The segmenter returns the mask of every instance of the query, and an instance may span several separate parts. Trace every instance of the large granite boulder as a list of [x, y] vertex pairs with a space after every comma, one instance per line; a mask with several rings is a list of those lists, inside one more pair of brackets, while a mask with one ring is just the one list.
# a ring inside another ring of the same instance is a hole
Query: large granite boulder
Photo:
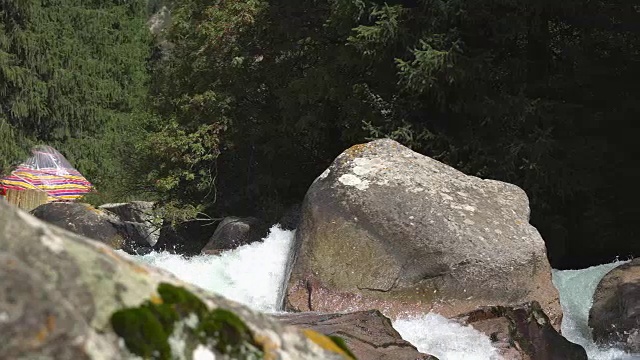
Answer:
[[358, 359], [369, 360], [432, 360], [437, 358], [419, 352], [412, 344], [402, 339], [400, 335], [393, 327], [390, 320], [377, 310], [370, 310], [351, 313], [333, 313], [329, 314], [309, 312], [301, 313], [280, 314], [275, 317], [286, 324], [312, 329], [318, 332], [329, 336], [334, 335], [342, 337], [351, 351]]
[[132, 244], [128, 241], [122, 221], [114, 214], [100, 209], [97, 209], [88, 204], [69, 202], [54, 202], [41, 205], [31, 211], [34, 216], [46, 222], [78, 234], [104, 243], [115, 249], [123, 249], [131, 252], [132, 248]]
[[243, 218], [235, 217], [226, 217], [220, 223], [209, 241], [201, 251], [204, 254], [217, 254], [223, 251], [236, 249], [238, 247], [260, 241], [269, 233], [269, 228], [266, 222], [254, 217], [247, 217]]
[[559, 329], [561, 311], [557, 291], [551, 280], [551, 268], [546, 256], [545, 244], [536, 229], [530, 225], [528, 199], [524, 191], [512, 184], [469, 176], [437, 161], [416, 153], [392, 140], [385, 139], [354, 146], [339, 155], [330, 167], [313, 182], [304, 199], [301, 223], [296, 232], [292, 263], [284, 301], [285, 310], [331, 312], [376, 309], [393, 318], [400, 314], [418, 314], [434, 311], [444, 316], [452, 316], [486, 305], [508, 305], [537, 300]]
[[154, 203], [143, 201], [134, 201], [126, 203], [110, 203], [99, 206], [99, 209], [106, 210], [117, 215], [124, 224], [124, 228], [129, 238], [137, 244], [141, 246], [154, 246], [158, 240], [162, 221], [159, 216], [154, 210]]
[[502, 358], [512, 360], [587, 360], [586, 350], [580, 345], [570, 342], [558, 333], [552, 326], [548, 317], [536, 301], [529, 303], [507, 307], [503, 306], [493, 306], [483, 307], [458, 316], [454, 319], [466, 325], [470, 325], [477, 330], [487, 335], [492, 340], [492, 346], [498, 350]]
[[604, 345], [614, 344], [628, 351], [636, 353], [640, 352], [640, 258], [636, 258], [630, 262], [619, 266], [612, 270], [601, 279], [594, 293], [592, 306], [589, 315], [589, 325], [592, 329], [593, 338], [598, 343]]
[[[0, 305], [0, 333], [2, 337], [0, 359], [97, 359], [114, 360], [134, 358], [129, 350], [134, 351], [133, 343], [144, 347], [162, 345], [158, 328], [176, 319], [168, 317], [144, 323], [143, 328], [127, 327], [152, 314], [139, 309], [155, 306], [165, 314], [172, 315], [178, 309], [169, 305], [177, 301], [204, 306], [217, 315], [209, 324], [222, 336], [227, 336], [226, 341], [236, 341], [238, 333], [267, 358], [280, 359], [348, 359], [346, 352], [325, 336], [316, 332], [285, 326], [271, 317], [257, 313], [236, 303], [181, 282], [167, 273], [155, 268], [138, 264], [119, 255], [107, 246], [41, 221], [30, 215], [11, 206], [5, 200], [0, 200]], [[171, 352], [179, 358], [192, 359], [195, 353], [210, 355], [206, 358], [231, 359], [217, 349], [198, 346], [194, 352], [185, 352], [189, 345], [182, 340], [182, 334], [173, 332], [170, 344]], [[176, 292], [179, 296], [171, 299], [159, 289], [167, 289], [166, 283], [184, 289], [191, 294]], [[131, 330], [135, 336], [152, 336], [158, 344], [136, 342], [136, 338], [120, 337]], [[188, 326], [199, 326], [189, 317], [183, 322]], [[116, 323], [122, 323], [124, 328], [115, 328]]]

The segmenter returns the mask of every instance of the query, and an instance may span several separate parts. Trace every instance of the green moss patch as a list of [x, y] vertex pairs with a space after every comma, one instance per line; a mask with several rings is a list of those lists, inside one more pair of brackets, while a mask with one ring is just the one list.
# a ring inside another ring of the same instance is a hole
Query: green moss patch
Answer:
[[336, 345], [337, 346], [348, 355], [355, 360], [357, 359], [355, 355], [351, 352], [343, 338], [335, 335], [329, 335], [328, 338], [330, 338]]
[[[111, 323], [114, 330], [124, 341], [129, 351], [146, 359], [170, 360], [184, 356], [189, 360], [194, 349], [200, 344], [215, 349], [220, 353], [235, 359], [261, 359], [265, 356], [263, 349], [256, 343], [248, 326], [233, 312], [220, 308], [210, 311], [204, 303], [196, 296], [187, 290], [170, 284], [162, 283], [158, 288], [159, 297], [143, 303], [140, 307], [122, 309], [112, 314]], [[185, 354], [174, 354], [170, 345], [171, 336], [177, 337], [185, 343]]]

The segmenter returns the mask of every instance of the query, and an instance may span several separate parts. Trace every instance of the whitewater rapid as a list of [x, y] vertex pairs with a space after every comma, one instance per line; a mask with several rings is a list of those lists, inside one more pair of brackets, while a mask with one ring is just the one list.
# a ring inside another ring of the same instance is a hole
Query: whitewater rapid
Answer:
[[[281, 230], [277, 225], [270, 229], [270, 232], [263, 242], [246, 245], [232, 251], [225, 252], [218, 256], [204, 255], [189, 258], [167, 253], [152, 253], [141, 256], [132, 256], [135, 260], [167, 270], [181, 279], [246, 305], [257, 310], [270, 313], [278, 312], [282, 297], [282, 285], [285, 280], [285, 269], [293, 241], [294, 231]], [[421, 352], [434, 355], [441, 360], [499, 360], [500, 358], [487, 336], [468, 326], [464, 326], [432, 312], [420, 317], [403, 319], [399, 319], [392, 324], [404, 339], [412, 343]], [[606, 273], [624, 262], [617, 262], [579, 270], [553, 271], [553, 281], [559, 292], [564, 315], [562, 326], [562, 334], [568, 339], [583, 346], [586, 350], [590, 360], [640, 360], [640, 355], [631, 356], [615, 348], [600, 349], [592, 342], [587, 322], [592, 296], [599, 281]]]

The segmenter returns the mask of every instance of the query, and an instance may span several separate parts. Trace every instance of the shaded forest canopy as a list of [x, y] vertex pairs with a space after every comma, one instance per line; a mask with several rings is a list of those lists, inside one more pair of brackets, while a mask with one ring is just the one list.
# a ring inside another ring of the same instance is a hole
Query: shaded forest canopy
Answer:
[[[143, 199], [159, 200], [168, 207], [202, 211], [212, 215], [257, 215], [274, 221], [290, 205], [301, 201], [309, 184], [345, 148], [374, 138], [389, 137], [467, 173], [514, 183], [525, 189], [531, 200], [532, 222], [544, 236], [553, 267], [585, 266], [640, 252], [635, 222], [640, 197], [633, 186], [639, 183], [633, 149], [638, 127], [633, 124], [640, 114], [640, 5], [630, 0], [559, 1], [537, 0], [423, 0], [403, 1], [331, 0], [185, 0], [168, 3], [160, 1], [0, 0], [0, 169], [6, 173], [34, 143], [46, 143], [57, 147], [100, 189], [100, 201]], [[171, 22], [151, 36], [148, 20], [164, 6], [171, 8]]]

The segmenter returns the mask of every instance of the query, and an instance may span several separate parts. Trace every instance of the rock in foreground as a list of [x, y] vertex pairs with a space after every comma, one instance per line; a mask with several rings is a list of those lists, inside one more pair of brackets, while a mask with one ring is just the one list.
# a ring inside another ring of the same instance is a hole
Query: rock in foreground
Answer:
[[437, 360], [435, 357], [421, 353], [410, 343], [402, 339], [400, 335], [393, 327], [390, 320], [376, 310], [342, 314], [338, 313], [327, 314], [307, 312], [277, 315], [277, 318], [286, 324], [309, 328], [326, 335], [336, 335], [342, 337], [349, 348], [358, 359], [369, 360]]
[[593, 337], [596, 342], [603, 345], [613, 345], [618, 346], [628, 351], [636, 353], [640, 352], [640, 257], [628, 263], [619, 266], [612, 270], [600, 280], [593, 297], [593, 303], [589, 315], [589, 325], [593, 330]]
[[414, 152], [394, 141], [386, 139], [355, 146], [338, 156], [334, 162], [310, 187], [303, 202], [301, 223], [296, 233], [293, 262], [285, 298], [286, 310], [328, 312], [379, 309], [387, 316], [419, 314], [432, 310], [446, 316], [453, 316], [487, 304], [508, 305], [537, 300], [559, 329], [561, 311], [557, 291], [553, 285], [544, 242], [535, 228], [529, 224], [529, 208], [526, 193], [515, 185], [468, 176], [444, 164]]
[[[3, 342], [0, 348], [0, 359], [132, 359], [132, 354], [125, 348], [120, 346], [120, 339], [112, 327], [114, 313], [120, 313], [125, 320], [146, 315], [144, 308], [155, 306], [161, 309], [186, 298], [160, 294], [160, 284], [165, 283], [182, 287], [199, 296], [212, 313], [208, 315], [234, 322], [240, 328], [233, 316], [237, 316], [248, 329], [243, 335], [250, 336], [251, 342], [259, 347], [259, 351], [274, 358], [287, 359], [349, 359], [347, 355], [328, 338], [320, 334], [284, 326], [276, 320], [218, 296], [213, 295], [183, 283], [161, 270], [138, 264], [119, 255], [107, 246], [45, 223], [0, 200], [0, 330]], [[208, 349], [219, 359], [231, 359], [215, 349]], [[186, 359], [191, 359], [193, 353], [187, 353]], [[199, 309], [204, 314], [209, 310]]]

